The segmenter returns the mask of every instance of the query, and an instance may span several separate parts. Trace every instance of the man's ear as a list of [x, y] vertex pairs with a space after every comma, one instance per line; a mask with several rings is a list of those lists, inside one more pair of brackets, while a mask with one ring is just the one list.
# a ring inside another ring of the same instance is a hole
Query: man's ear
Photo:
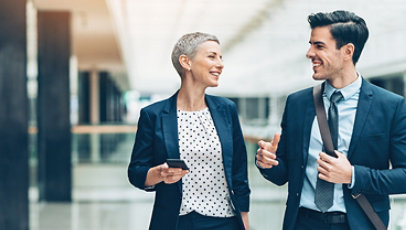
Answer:
[[342, 47], [344, 52], [345, 58], [349, 60], [352, 60], [353, 54], [354, 56], [355, 47], [353, 43], [349, 43], [347, 44]]
[[182, 67], [187, 70], [190, 71], [191, 67], [191, 62], [188, 56], [187, 56], [183, 54], [179, 56], [179, 62]]

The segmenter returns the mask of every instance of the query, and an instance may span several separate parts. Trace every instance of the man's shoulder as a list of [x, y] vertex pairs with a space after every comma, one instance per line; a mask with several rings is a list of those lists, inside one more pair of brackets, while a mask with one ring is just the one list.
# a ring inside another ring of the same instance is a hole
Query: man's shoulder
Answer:
[[313, 87], [309, 87], [295, 92], [288, 95], [288, 100], [299, 101], [300, 101], [310, 98], [308, 97], [313, 95], [312, 94]]
[[388, 101], [399, 101], [404, 100], [404, 97], [401, 96], [390, 91], [375, 85], [369, 82], [364, 83], [366, 84], [367, 89], [369, 88], [376, 97], [383, 100]]

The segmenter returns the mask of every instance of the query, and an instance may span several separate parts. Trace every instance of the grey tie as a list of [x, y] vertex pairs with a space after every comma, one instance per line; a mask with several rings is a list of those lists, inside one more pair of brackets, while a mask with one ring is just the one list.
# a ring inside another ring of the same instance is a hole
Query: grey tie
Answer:
[[[326, 212], [333, 204], [334, 190], [334, 183], [332, 183], [322, 180], [317, 177], [317, 181], [315, 195], [315, 203], [322, 213]], [[338, 137], [338, 129], [339, 125], [337, 104], [343, 97], [340, 91], [335, 91], [330, 98], [330, 107], [328, 111], [328, 123], [330, 131], [333, 144], [335, 150], [337, 149]]]

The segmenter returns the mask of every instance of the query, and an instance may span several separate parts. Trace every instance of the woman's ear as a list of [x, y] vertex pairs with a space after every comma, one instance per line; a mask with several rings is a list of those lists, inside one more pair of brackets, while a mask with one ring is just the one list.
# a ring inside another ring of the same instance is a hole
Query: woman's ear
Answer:
[[187, 56], [183, 54], [179, 56], [179, 62], [182, 67], [187, 70], [190, 71], [191, 67], [191, 62], [188, 56]]

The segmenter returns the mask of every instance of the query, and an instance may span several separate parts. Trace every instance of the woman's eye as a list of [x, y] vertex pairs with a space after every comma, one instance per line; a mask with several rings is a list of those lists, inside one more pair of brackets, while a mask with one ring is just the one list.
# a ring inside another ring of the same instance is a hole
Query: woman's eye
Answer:
[[209, 58], [215, 58], [215, 56], [213, 55], [209, 55]]

